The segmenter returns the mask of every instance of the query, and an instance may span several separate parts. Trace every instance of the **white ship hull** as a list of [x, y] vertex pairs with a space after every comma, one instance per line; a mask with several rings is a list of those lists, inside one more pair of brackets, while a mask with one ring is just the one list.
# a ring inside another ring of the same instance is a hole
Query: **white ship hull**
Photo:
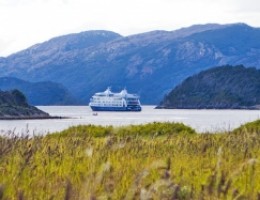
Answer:
[[89, 105], [93, 111], [140, 111], [142, 110], [138, 96], [134, 94], [130, 94], [125, 90], [123, 90], [119, 93], [112, 93], [109, 88], [104, 92], [94, 94], [90, 101]]

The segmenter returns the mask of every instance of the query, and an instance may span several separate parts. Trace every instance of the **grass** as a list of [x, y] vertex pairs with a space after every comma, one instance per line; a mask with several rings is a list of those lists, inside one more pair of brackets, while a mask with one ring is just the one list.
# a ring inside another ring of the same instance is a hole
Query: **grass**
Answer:
[[256, 122], [244, 125], [230, 133], [222, 134], [196, 134], [194, 130], [182, 124], [176, 123], [153, 123], [145, 125], [134, 125], [119, 128], [88, 125], [74, 127], [58, 133], [54, 133], [43, 137], [16, 137], [11, 135], [0, 138], [0, 200], [21, 199], [62, 199], [66, 200], [75, 199], [143, 199], [238, 199], [260, 199], [260, 123]]

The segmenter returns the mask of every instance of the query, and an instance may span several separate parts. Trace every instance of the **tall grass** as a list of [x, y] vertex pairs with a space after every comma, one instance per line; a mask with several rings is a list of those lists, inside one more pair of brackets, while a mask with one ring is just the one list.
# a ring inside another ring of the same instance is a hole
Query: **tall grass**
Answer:
[[222, 134], [196, 134], [194, 130], [182, 124], [168, 123], [150, 123], [152, 124], [122, 127], [80, 126], [71, 128], [61, 132], [52, 134], [42, 137], [20, 137], [10, 136], [0, 137], [0, 199], [67, 199], [157, 199], [260, 199], [260, 137], [253, 128], [247, 131]]

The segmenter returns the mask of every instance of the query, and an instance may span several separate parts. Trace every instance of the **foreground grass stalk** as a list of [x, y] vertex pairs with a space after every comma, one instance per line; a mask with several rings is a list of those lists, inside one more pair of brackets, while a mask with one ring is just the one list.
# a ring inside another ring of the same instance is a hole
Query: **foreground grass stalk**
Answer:
[[227, 134], [196, 134], [194, 130], [181, 124], [167, 123], [153, 123], [151, 124], [116, 128], [95, 126], [83, 126], [73, 127], [60, 133], [56, 133], [42, 137], [20, 137], [11, 136], [0, 137], [0, 200], [25, 199], [62, 199], [66, 200], [77, 199], [139, 199], [143, 200], [154, 199], [250, 199], [260, 199], [260, 134], [254, 129], [247, 130], [243, 128]]

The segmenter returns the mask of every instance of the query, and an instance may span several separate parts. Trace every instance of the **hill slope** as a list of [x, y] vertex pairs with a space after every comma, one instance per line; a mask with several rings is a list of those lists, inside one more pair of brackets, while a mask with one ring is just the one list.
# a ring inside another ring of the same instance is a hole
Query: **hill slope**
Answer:
[[211, 108], [223, 109], [236, 108], [260, 108], [260, 70], [253, 68], [246, 68], [243, 66], [238, 66], [234, 67], [230, 66], [224, 66], [207, 70], [188, 78], [170, 92], [164, 99], [161, 103], [159, 107], [170, 108], [186, 108], [190, 109]]
[[27, 103], [26, 98], [19, 90], [14, 90], [10, 91], [0, 91], [0, 119], [10, 119], [39, 118], [50, 118], [49, 114], [46, 113], [42, 111], [35, 107], [31, 106]]
[[36, 105], [69, 105], [79, 103], [77, 100], [75, 100], [65, 87], [60, 84], [52, 82], [38, 82], [34, 83], [15, 78], [7, 77], [3, 77], [1, 78], [0, 79], [0, 89], [3, 90], [10, 90], [17, 89], [24, 93], [28, 100], [29, 104]]
[[[92, 94], [98, 91], [103, 91], [107, 86], [111, 86], [113, 90], [120, 90], [125, 87], [131, 92], [140, 94], [142, 104], [153, 104], [157, 103], [175, 86], [189, 76], [214, 66], [229, 64], [233, 65], [242, 64], [246, 66], [251, 66], [260, 67], [260, 29], [255, 28], [242, 24], [219, 25], [217, 24], [207, 24], [194, 26], [174, 31], [155, 31], [124, 37], [112, 32], [102, 31], [93, 31], [59, 37], [41, 44], [39, 44], [0, 60], [0, 72], [2, 76], [9, 76], [21, 78], [30, 81], [53, 81], [61, 83], [75, 96], [87, 103]], [[82, 42], [82, 37], [88, 42]], [[92, 40], [96, 42], [91, 43]]]

